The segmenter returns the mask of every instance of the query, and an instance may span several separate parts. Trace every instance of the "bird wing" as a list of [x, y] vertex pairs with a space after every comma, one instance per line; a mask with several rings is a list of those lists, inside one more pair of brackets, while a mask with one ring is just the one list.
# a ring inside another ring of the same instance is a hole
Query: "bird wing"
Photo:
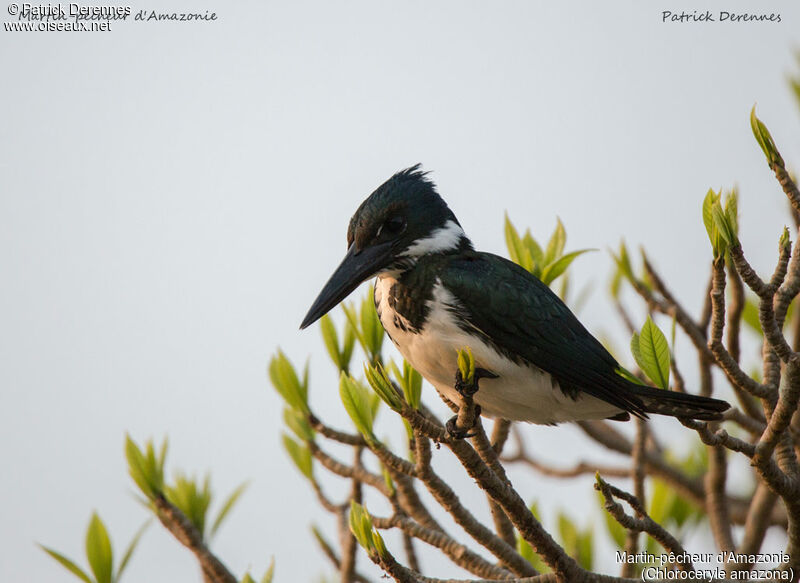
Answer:
[[488, 342], [509, 358], [534, 365], [553, 376], [564, 393], [574, 398], [581, 392], [592, 395], [624, 410], [639, 414], [643, 413], [642, 402], [627, 389], [625, 381], [616, 372], [619, 365], [599, 341], [590, 334], [558, 296], [537, 278], [513, 262], [492, 254], [475, 252], [462, 254], [449, 261], [441, 273], [444, 285], [459, 301], [453, 308], [470, 332], [477, 332]]

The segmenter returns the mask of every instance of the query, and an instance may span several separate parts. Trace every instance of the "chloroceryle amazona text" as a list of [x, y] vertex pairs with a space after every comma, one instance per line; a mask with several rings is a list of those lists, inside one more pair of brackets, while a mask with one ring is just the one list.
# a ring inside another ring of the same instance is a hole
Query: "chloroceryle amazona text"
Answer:
[[438, 194], [435, 186], [418, 165], [395, 174], [370, 195], [355, 212], [347, 230], [347, 253], [309, 310], [300, 327], [305, 329], [334, 307], [366, 279], [377, 276], [373, 297], [382, 326], [405, 359], [445, 397], [459, 404], [459, 392], [456, 388], [457, 351], [469, 346], [482, 377], [474, 401], [486, 416], [543, 424], [592, 419], [628, 420], [631, 414], [644, 419], [649, 413], [705, 420], [719, 419], [729, 405], [725, 401], [639, 385], [619, 375], [619, 363], [584, 327], [555, 293], [527, 270], [502, 257], [474, 250], [453, 212]]

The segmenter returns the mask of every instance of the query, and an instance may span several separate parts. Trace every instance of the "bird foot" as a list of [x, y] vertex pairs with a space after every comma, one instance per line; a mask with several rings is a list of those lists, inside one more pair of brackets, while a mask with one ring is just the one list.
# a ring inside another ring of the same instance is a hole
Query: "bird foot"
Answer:
[[472, 419], [472, 426], [465, 428], [459, 427], [459, 415], [456, 415], [450, 418], [446, 423], [446, 430], [450, 437], [459, 440], [467, 438], [475, 437], [478, 433], [473, 431], [477, 419], [481, 412], [481, 409], [479, 405], [475, 405], [474, 408], [475, 413]]
[[479, 390], [479, 380], [482, 378], [498, 378], [498, 375], [488, 370], [481, 368], [476, 368], [475, 371], [472, 382], [468, 383], [464, 380], [460, 370], [456, 370], [454, 389], [463, 397], [471, 397]]

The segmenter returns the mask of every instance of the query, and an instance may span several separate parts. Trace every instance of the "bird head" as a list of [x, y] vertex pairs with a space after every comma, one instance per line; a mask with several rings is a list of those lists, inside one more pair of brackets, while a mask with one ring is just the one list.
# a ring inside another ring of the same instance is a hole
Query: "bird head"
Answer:
[[434, 184], [420, 168], [419, 164], [395, 174], [375, 190], [358, 208], [350, 221], [347, 232], [347, 252], [343, 260], [325, 285], [308, 312], [301, 325], [301, 329], [308, 327], [340, 302], [364, 281], [382, 272], [401, 271], [413, 265], [419, 257], [427, 254], [452, 252], [472, 248], [455, 216], [437, 192]]

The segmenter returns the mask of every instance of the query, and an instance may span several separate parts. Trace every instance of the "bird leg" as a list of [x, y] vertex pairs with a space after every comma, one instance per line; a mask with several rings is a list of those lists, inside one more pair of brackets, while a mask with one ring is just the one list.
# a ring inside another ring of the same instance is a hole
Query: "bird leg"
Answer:
[[474, 404], [473, 395], [479, 390], [479, 379], [484, 378], [498, 378], [497, 374], [482, 368], [476, 368], [472, 381], [468, 382], [464, 380], [460, 370], [456, 372], [454, 389], [462, 396], [458, 414], [449, 419], [446, 424], [446, 429], [449, 435], [457, 440], [476, 436], [473, 430], [477, 417], [482, 413], [479, 405]]

